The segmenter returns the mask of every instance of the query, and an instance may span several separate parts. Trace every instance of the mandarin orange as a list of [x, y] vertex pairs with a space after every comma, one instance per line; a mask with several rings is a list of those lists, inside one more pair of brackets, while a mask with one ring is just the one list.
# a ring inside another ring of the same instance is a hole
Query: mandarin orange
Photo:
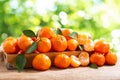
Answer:
[[65, 37], [61, 35], [58, 35], [54, 36], [51, 40], [53, 50], [58, 51], [65, 51], [67, 48], [67, 41]]
[[82, 45], [86, 44], [88, 37], [88, 35], [79, 33], [78, 34], [77, 40], [80, 45]]
[[51, 41], [47, 38], [43, 37], [43, 39], [42, 37], [40, 41], [39, 39], [37, 50], [40, 52], [47, 52], [51, 50]]
[[62, 30], [62, 35], [68, 40], [72, 38], [70, 36], [69, 38], [69, 33], [70, 35], [73, 31], [70, 29], [66, 29], [68, 28]]
[[112, 52], [108, 52], [105, 56], [105, 63], [109, 65], [115, 65], [117, 62], [117, 57], [116, 53]]
[[82, 46], [84, 46], [84, 50], [86, 51], [90, 51], [88, 52], [93, 51], [94, 51], [94, 44], [92, 40], [90, 39], [86, 40], [88, 41]]
[[105, 62], [105, 58], [103, 54], [95, 52], [96, 53], [93, 53], [90, 57], [90, 61], [92, 64], [96, 64], [98, 66], [103, 66]]
[[10, 54], [17, 53], [19, 49], [17, 43], [17, 39], [13, 37], [9, 37], [3, 42], [2, 47], [3, 45], [3, 49], [6, 53]]
[[87, 66], [88, 65], [90, 61], [89, 60], [89, 53], [84, 51], [80, 53], [78, 57], [80, 62], [81, 62], [81, 66]]
[[69, 39], [67, 42], [67, 49], [71, 51], [75, 51], [77, 48], [78, 44], [77, 40], [73, 39]]
[[72, 55], [70, 56], [71, 62], [70, 66], [71, 65], [72, 67], [76, 67], [75, 68], [80, 66], [81, 62], [80, 63], [79, 58], [74, 55]]
[[99, 40], [98, 42], [97, 40], [94, 46], [94, 51], [100, 53], [104, 54], [109, 52], [110, 48], [110, 45], [106, 42], [103, 40]]
[[38, 36], [41, 37], [52, 38], [54, 35], [54, 30], [52, 28], [48, 27], [44, 27], [40, 29], [38, 33]]
[[39, 54], [33, 58], [32, 63], [33, 68], [37, 70], [46, 70], [50, 68], [51, 66], [51, 61], [49, 57], [47, 55], [43, 54]]
[[30, 47], [33, 41], [32, 39], [23, 34], [22, 34], [20, 38], [19, 36], [17, 43], [19, 48], [24, 52]]
[[54, 65], [59, 68], [68, 68], [71, 62], [70, 57], [68, 55], [61, 53], [62, 54], [58, 54], [54, 59]]

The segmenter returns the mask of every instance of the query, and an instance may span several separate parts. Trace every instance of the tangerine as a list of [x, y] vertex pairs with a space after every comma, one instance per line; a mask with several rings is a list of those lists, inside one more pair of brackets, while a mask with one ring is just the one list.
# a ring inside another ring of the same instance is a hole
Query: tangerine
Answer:
[[65, 51], [67, 48], [67, 41], [65, 37], [61, 35], [57, 35], [55, 36], [51, 39], [52, 47], [55, 51]]
[[51, 66], [51, 61], [49, 57], [47, 55], [43, 54], [39, 54], [33, 58], [32, 63], [33, 68], [37, 70], [46, 70], [50, 68]]
[[71, 64], [72, 67], [76, 67], [75, 68], [80, 66], [81, 62], [78, 60], [80, 59], [73, 55], [70, 56], [71, 62], [70, 66]]
[[10, 54], [17, 53], [19, 49], [17, 43], [17, 39], [13, 37], [9, 37], [3, 42], [2, 47], [3, 45], [3, 49], [6, 53]]
[[51, 50], [51, 41], [47, 38], [44, 37], [42, 38], [38, 41], [38, 45], [37, 50], [40, 52], [47, 52]]
[[110, 48], [110, 45], [106, 42], [102, 40], [100, 40], [96, 42], [94, 46], [94, 51], [100, 53], [104, 54], [109, 52]]
[[88, 37], [88, 35], [84, 34], [82, 34], [78, 33], [78, 35], [77, 40], [80, 45], [82, 45], [86, 44]]
[[69, 33], [70, 35], [73, 31], [70, 29], [63, 29], [62, 31], [62, 35], [68, 40], [72, 38], [70, 36], [69, 38]]
[[38, 36], [41, 37], [52, 38], [54, 35], [54, 30], [52, 28], [46, 27], [44, 27], [40, 29], [38, 33]]
[[23, 34], [22, 34], [20, 38], [18, 38], [17, 43], [19, 48], [24, 52], [29, 48], [33, 41], [32, 39]]
[[84, 51], [80, 53], [78, 57], [80, 62], [81, 62], [81, 66], [87, 66], [89, 63], [89, 53]]
[[92, 40], [90, 39], [88, 39], [86, 43], [84, 45], [84, 50], [86, 51], [90, 51], [88, 52], [93, 51], [94, 51], [94, 44]]
[[65, 68], [69, 67], [69, 66], [71, 62], [70, 57], [68, 55], [61, 53], [62, 54], [58, 54], [54, 59], [54, 65], [59, 68]]
[[94, 53], [90, 56], [90, 62], [97, 65], [98, 66], [103, 66], [105, 62], [105, 58], [103, 54], [96, 52]]
[[117, 57], [116, 53], [110, 52], [108, 52], [105, 56], [105, 63], [109, 65], [115, 65], [117, 62]]
[[77, 40], [73, 39], [69, 39], [67, 42], [67, 49], [71, 51], [75, 51], [77, 48], [78, 44]]

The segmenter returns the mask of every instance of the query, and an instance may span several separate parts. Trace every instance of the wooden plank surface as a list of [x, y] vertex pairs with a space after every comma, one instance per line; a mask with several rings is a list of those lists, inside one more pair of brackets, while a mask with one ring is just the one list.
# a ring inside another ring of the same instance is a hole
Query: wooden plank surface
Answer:
[[23, 72], [19, 73], [18, 74], [17, 70], [7, 70], [3, 61], [2, 63], [0, 60], [0, 80], [120, 80], [120, 56], [119, 56], [117, 64], [113, 66], [107, 66], [99, 67], [98, 69], [94, 69], [87, 67], [72, 68], [62, 69], [58, 69], [54, 67], [53, 67], [50, 69], [46, 71], [37, 71], [33, 69], [24, 69]]

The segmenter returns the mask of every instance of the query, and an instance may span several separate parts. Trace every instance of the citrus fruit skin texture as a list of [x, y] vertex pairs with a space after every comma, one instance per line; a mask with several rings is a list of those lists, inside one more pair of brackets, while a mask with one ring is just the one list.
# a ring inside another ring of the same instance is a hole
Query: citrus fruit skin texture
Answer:
[[20, 49], [24, 52], [26, 52], [26, 50], [30, 47], [33, 42], [33, 40], [32, 39], [28, 37], [23, 34], [22, 34], [20, 38], [19, 36], [17, 43]]
[[61, 53], [62, 54], [58, 54], [54, 59], [54, 65], [58, 68], [64, 68], [62, 69], [67, 68], [68, 68], [71, 62], [70, 57], [65, 54]]
[[92, 40], [90, 39], [88, 39], [84, 45], [82, 46], [84, 46], [84, 50], [90, 52], [90, 51], [94, 51], [94, 44]]
[[43, 70], [41, 71], [45, 70], [48, 70], [51, 66], [51, 61], [49, 57], [44, 54], [40, 54], [36, 56], [35, 56], [32, 62], [32, 65], [34, 69], [39, 70]]
[[17, 39], [13, 37], [9, 37], [3, 42], [2, 47], [3, 45], [3, 50], [8, 54], [15, 54], [16, 52], [16, 55], [19, 50], [17, 43]]
[[96, 42], [94, 47], [94, 51], [100, 53], [104, 54], [108, 53], [110, 49], [110, 45], [106, 42], [104, 40], [100, 40]]
[[98, 66], [103, 66], [105, 63], [105, 58], [103, 54], [95, 52], [96, 53], [93, 53], [90, 57], [90, 62], [97, 65]]
[[86, 43], [88, 39], [88, 35], [84, 34], [82, 34], [78, 33], [78, 35], [77, 40], [80, 45], [82, 45], [86, 44]]
[[42, 37], [40, 41], [39, 39], [37, 50], [40, 52], [47, 52], [51, 50], [51, 41], [47, 38], [43, 37], [43, 39]]
[[38, 33], [38, 36], [41, 37], [52, 38], [54, 35], [54, 30], [52, 28], [48, 27], [44, 27], [40, 29]]
[[51, 40], [53, 50], [58, 51], [58, 52], [61, 51], [65, 51], [67, 48], [67, 41], [65, 37], [61, 35], [58, 35], [54, 36]]
[[115, 65], [117, 62], [117, 57], [116, 53], [110, 52], [108, 52], [105, 56], [105, 63], [109, 65]]
[[81, 66], [87, 66], [88, 65], [90, 61], [89, 60], [89, 53], [88, 53], [84, 51], [80, 53], [78, 57], [80, 62], [81, 62]]
[[70, 35], [73, 31], [70, 29], [63, 29], [62, 32], [62, 34], [66, 39], [67, 40], [71, 39], [71, 37], [69, 37], [69, 33]]
[[75, 51], [77, 49], [78, 43], [75, 39], [69, 39], [67, 42], [67, 49], [70, 51]]
[[70, 65], [75, 68], [80, 66], [81, 62], [80, 63], [79, 58], [73, 55], [70, 56], [71, 62], [71, 64]]

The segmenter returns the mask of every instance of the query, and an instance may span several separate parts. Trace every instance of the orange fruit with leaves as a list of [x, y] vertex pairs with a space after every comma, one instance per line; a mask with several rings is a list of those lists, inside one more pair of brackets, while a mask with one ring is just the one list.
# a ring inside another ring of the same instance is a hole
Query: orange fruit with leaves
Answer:
[[103, 66], [105, 62], [105, 58], [103, 54], [97, 52], [93, 53], [90, 57], [90, 61], [92, 64], [96, 64], [98, 66]]
[[65, 68], [69, 67], [69, 66], [71, 62], [70, 57], [68, 55], [61, 53], [62, 54], [57, 54], [54, 59], [54, 65], [59, 68]]
[[23, 34], [22, 33], [21, 37], [18, 38], [17, 43], [19, 48], [24, 52], [26, 52], [26, 51], [31, 45], [33, 41], [32, 39]]
[[109, 51], [105, 56], [105, 63], [109, 65], [115, 65], [117, 62], [117, 57], [116, 53]]
[[40, 52], [47, 52], [51, 50], [51, 41], [47, 38], [43, 37], [39, 39], [41, 40], [38, 41], [38, 45], [37, 50]]
[[110, 48], [110, 45], [106, 42], [103, 40], [100, 40], [96, 41], [96, 42], [94, 46], [94, 51], [97, 52], [104, 54], [109, 52]]
[[62, 30], [62, 35], [68, 40], [72, 38], [70, 36], [69, 38], [69, 33], [70, 35], [73, 31], [70, 29], [65, 28], [65, 29]]
[[78, 57], [80, 62], [81, 62], [81, 66], [87, 66], [88, 65], [90, 61], [89, 60], [89, 53], [84, 51], [80, 53]]
[[77, 40], [73, 39], [69, 39], [67, 42], [67, 49], [70, 51], [75, 51], [77, 48], [78, 44]]
[[67, 48], [67, 41], [65, 37], [61, 35], [58, 35], [54, 36], [51, 40], [53, 50], [58, 51], [65, 51]]
[[39, 54], [33, 58], [32, 63], [33, 68], [37, 70], [43, 70], [41, 71], [49, 69], [51, 66], [51, 61], [49, 57], [47, 55], [43, 54]]
[[48, 27], [45, 27], [41, 28], [38, 32], [38, 36], [41, 37], [52, 38], [54, 35], [54, 30], [52, 28]]
[[72, 55], [70, 56], [71, 62], [71, 64], [70, 65], [75, 68], [80, 66], [81, 62], [80, 63], [79, 58], [74, 55]]
[[17, 43], [17, 39], [13, 37], [9, 37], [3, 42], [2, 47], [3, 45], [3, 49], [6, 53], [11, 54], [17, 53], [19, 49]]

